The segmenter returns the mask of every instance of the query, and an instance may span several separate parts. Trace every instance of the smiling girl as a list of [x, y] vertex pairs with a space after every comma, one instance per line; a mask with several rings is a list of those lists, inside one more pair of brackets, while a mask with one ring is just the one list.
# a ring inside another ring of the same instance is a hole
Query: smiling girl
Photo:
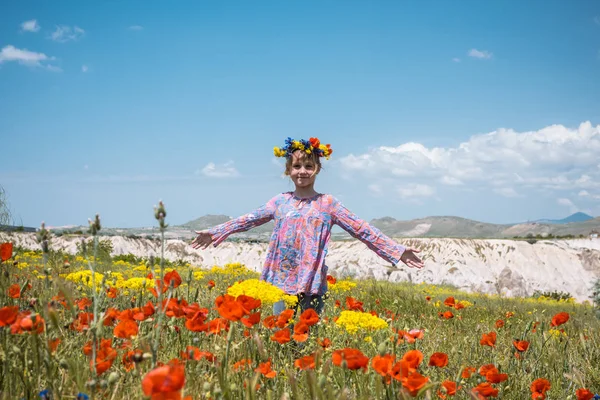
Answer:
[[[295, 191], [278, 194], [261, 207], [250, 213], [204, 231], [194, 231], [198, 235], [192, 243], [192, 248], [206, 248], [211, 244], [216, 247], [230, 235], [237, 232], [243, 232], [274, 219], [275, 225], [270, 241], [262, 272], [261, 279], [282, 289], [286, 294], [299, 296], [298, 306], [301, 312], [308, 308], [312, 308], [320, 314], [323, 307], [323, 296], [327, 290], [327, 268], [325, 261], [333, 224], [338, 225], [350, 234], [364, 243], [379, 256], [394, 265], [402, 262], [412, 268], [423, 268], [423, 262], [415, 253], [419, 250], [412, 248], [407, 248], [397, 243], [378, 230], [359, 218], [343, 206], [341, 202], [331, 195], [317, 192], [314, 188], [316, 178], [321, 169], [321, 159], [330, 157], [332, 150], [329, 144], [323, 146], [317, 138], [306, 140], [294, 140], [288, 137], [283, 148], [274, 147], [274, 156], [286, 158], [285, 171], [295, 185]], [[279, 314], [286, 307], [282, 301], [274, 305], [274, 313]]]

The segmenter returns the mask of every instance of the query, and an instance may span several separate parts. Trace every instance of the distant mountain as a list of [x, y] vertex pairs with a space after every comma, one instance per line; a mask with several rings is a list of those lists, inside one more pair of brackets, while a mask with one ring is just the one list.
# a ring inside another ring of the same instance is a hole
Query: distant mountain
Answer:
[[577, 222], [582, 222], [589, 221], [595, 218], [583, 212], [577, 212], [565, 218], [556, 220], [548, 219], [544, 219], [533, 221], [537, 223], [552, 224], [563, 224]]
[[[228, 221], [233, 218], [225, 215], [206, 215], [188, 222], [178, 226], [180, 228], [184, 228], [192, 230], [202, 230], [210, 228]], [[274, 228], [273, 221], [265, 224], [258, 227], [252, 229], [248, 231], [254, 234], [258, 234], [265, 233], [271, 234]]]

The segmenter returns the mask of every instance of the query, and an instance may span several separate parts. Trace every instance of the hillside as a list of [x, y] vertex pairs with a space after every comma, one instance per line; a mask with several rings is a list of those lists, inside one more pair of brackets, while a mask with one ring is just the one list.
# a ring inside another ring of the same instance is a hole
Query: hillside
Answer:
[[[581, 301], [589, 300], [594, 282], [600, 278], [600, 239], [584, 239], [547, 241], [541, 240], [534, 244], [512, 240], [444, 239], [399, 239], [402, 244], [420, 249], [426, 267], [418, 271], [402, 265], [395, 269], [358, 240], [330, 243], [327, 259], [329, 273], [337, 277], [352, 276], [359, 278], [371, 277], [395, 282], [410, 281], [414, 283], [449, 284], [466, 291], [495, 294], [502, 293], [508, 296], [528, 296], [537, 291], [566, 291]], [[205, 268], [232, 262], [240, 262], [257, 271], [261, 270], [267, 247], [267, 243], [225, 242], [216, 248], [210, 247], [206, 250], [194, 250], [184, 241], [170, 238], [165, 245], [165, 257], [171, 260], [185, 260], [196, 266]], [[142, 257], [160, 254], [160, 241], [119, 236], [112, 236], [113, 254], [132, 254]], [[0, 233], [0, 242], [11, 241], [17, 246], [32, 249], [40, 249], [33, 233]], [[76, 236], [51, 238], [51, 248], [72, 253], [76, 252], [80, 237]]]
[[533, 221], [537, 223], [552, 224], [564, 224], [576, 222], [584, 222], [595, 218], [583, 212], [577, 212], [567, 217], [562, 219], [544, 219]]

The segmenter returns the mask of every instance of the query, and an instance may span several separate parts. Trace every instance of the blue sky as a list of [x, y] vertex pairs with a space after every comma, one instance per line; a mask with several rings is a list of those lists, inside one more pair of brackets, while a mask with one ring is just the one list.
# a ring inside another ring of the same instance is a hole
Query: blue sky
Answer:
[[279, 192], [293, 189], [271, 151], [288, 137], [317, 137], [333, 146], [334, 154], [317, 180], [316, 190], [338, 196], [350, 209], [365, 219], [387, 216], [405, 220], [433, 215], [454, 215], [490, 222], [506, 223], [539, 218], [558, 218], [580, 210], [600, 216], [600, 1], [392, 2], [337, 1], [177, 2], [10, 1], [0, 5], [0, 183], [9, 195], [10, 207], [18, 223], [36, 227], [43, 219], [50, 225], [83, 224], [97, 212], [107, 226], [133, 227], [154, 225], [152, 207], [161, 199], [166, 203], [170, 224], [179, 224], [205, 214], [239, 215], [255, 208]]

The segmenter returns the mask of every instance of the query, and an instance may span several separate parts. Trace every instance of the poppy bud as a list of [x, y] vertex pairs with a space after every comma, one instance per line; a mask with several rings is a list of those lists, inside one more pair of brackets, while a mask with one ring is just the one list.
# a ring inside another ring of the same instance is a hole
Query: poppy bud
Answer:
[[143, 353], [139, 352], [135, 352], [132, 358], [135, 363], [139, 363], [143, 361]]
[[318, 384], [321, 388], [323, 391], [326, 386], [327, 382], [327, 377], [323, 375], [320, 375], [319, 377]]
[[92, 388], [92, 389], [96, 387], [97, 385], [97, 381], [93, 379], [88, 381], [87, 381], [85, 385], [88, 387]]
[[21, 350], [19, 347], [15, 346], [14, 347], [13, 345], [12, 350], [15, 354], [20, 354]]
[[387, 352], [387, 347], [386, 342], [383, 342], [379, 344], [378, 348], [378, 352], [380, 356], [384, 356]]
[[210, 392], [211, 390], [211, 386], [209, 382], [204, 382], [203, 389], [204, 392]]
[[144, 353], [142, 357], [144, 358], [142, 359], [150, 359], [152, 358], [152, 354], [150, 353]]
[[106, 389], [108, 386], [108, 382], [104, 379], [99, 382], [99, 385], [101, 389]]

